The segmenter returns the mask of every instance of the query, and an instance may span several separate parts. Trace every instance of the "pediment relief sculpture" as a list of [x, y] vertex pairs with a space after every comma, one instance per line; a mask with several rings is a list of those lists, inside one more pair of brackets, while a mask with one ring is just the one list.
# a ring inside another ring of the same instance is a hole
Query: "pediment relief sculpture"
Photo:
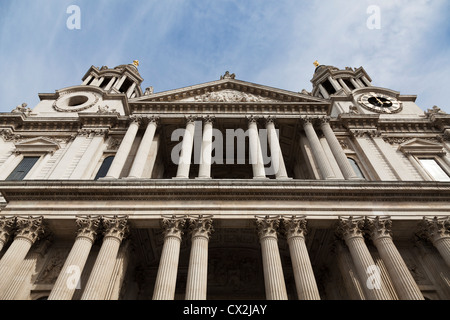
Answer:
[[210, 102], [274, 102], [275, 100], [260, 96], [249, 93], [229, 89], [225, 89], [225, 90], [210, 92], [183, 100], [184, 101]]

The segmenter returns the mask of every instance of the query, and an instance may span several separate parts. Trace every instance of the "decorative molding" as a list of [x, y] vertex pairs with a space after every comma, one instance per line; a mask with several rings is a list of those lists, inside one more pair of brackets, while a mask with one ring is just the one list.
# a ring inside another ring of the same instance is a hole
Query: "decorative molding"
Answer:
[[178, 217], [174, 215], [170, 217], [164, 217], [161, 223], [161, 226], [164, 230], [164, 237], [175, 237], [181, 240], [181, 238], [183, 234], [183, 230], [185, 226], [186, 222], [186, 217], [184, 216]]
[[44, 235], [45, 231], [43, 224], [43, 216], [36, 218], [30, 217], [26, 218], [18, 217], [16, 219], [17, 230], [16, 231], [15, 238], [24, 238], [28, 240], [32, 243], [34, 243], [38, 240]]
[[422, 238], [434, 242], [440, 239], [445, 238], [450, 238], [450, 217], [438, 217], [436, 216], [432, 218], [428, 217], [423, 217], [423, 220], [419, 224], [419, 229], [416, 235]]
[[118, 216], [108, 217], [102, 216], [102, 223], [104, 230], [103, 234], [105, 239], [107, 237], [112, 237], [117, 239], [117, 240], [121, 241], [128, 235], [129, 231], [128, 220], [128, 216]]
[[283, 220], [283, 224], [285, 228], [286, 235], [288, 240], [291, 238], [296, 237], [305, 237], [307, 233], [307, 221], [305, 217], [303, 216], [301, 217], [293, 216], [290, 218], [284, 218]]
[[189, 222], [189, 229], [192, 236], [192, 238], [199, 237], [204, 237], [208, 239], [214, 230], [212, 225], [213, 221], [211, 220], [212, 216], [206, 216], [200, 215], [197, 217], [190, 217], [188, 218]]
[[257, 228], [258, 233], [260, 240], [267, 237], [272, 237], [277, 238], [277, 231], [279, 227], [280, 221], [280, 217], [278, 216], [273, 217], [269, 216], [260, 217], [256, 216], [255, 215], [256, 220], [255, 221]]
[[274, 102], [279, 101], [265, 97], [253, 94], [231, 89], [224, 89], [224, 90], [208, 92], [201, 95], [198, 95], [181, 101], [211, 102], [240, 102], [244, 103], [251, 102]]
[[365, 220], [364, 217], [356, 217], [350, 216], [349, 218], [345, 218], [339, 217], [338, 225], [336, 229], [336, 235], [344, 240], [346, 240], [355, 237], [363, 237], [364, 233]]
[[371, 237], [373, 241], [375, 241], [381, 238], [386, 237], [392, 238], [392, 232], [391, 230], [392, 226], [392, 222], [390, 218], [391, 217], [383, 217], [381, 218], [378, 216], [374, 218], [366, 218], [366, 227], [370, 232]]
[[87, 215], [89, 216], [80, 216], [76, 218], [76, 223], [78, 227], [77, 233], [77, 237], [82, 237], [87, 238], [94, 242], [97, 236], [97, 232], [100, 225], [100, 221], [101, 221], [100, 217], [94, 217]]

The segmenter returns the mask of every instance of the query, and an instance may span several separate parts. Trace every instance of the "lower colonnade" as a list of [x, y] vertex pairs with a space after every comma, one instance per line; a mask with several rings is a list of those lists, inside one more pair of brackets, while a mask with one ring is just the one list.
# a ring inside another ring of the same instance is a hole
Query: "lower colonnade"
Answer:
[[[333, 225], [335, 236], [331, 253], [336, 256], [336, 269], [340, 269], [340, 276], [350, 298], [355, 299], [384, 300], [396, 299], [407, 300], [423, 300], [424, 296], [393, 240], [391, 217], [347, 216], [338, 218]], [[124, 277], [123, 273], [118, 283], [113, 281], [124, 267], [124, 259], [119, 259], [123, 263], [118, 265], [117, 259], [131, 253], [128, 244], [136, 239], [127, 240], [131, 232], [129, 216], [78, 216], [76, 220], [77, 234], [48, 296], [48, 300], [70, 300], [76, 298], [76, 292], [80, 285], [93, 246], [98, 243], [99, 249], [89, 273], [83, 284], [82, 294], [77, 297], [82, 300], [96, 300], [113, 299], [111, 292], [121, 287]], [[321, 300], [321, 294], [317, 279], [317, 273], [312, 264], [307, 244], [309, 218], [301, 215], [254, 216], [254, 230], [259, 242], [266, 300], [288, 300], [285, 272], [280, 255], [279, 241], [282, 236], [287, 244], [290, 261], [289, 267], [294, 279], [296, 296], [300, 300]], [[208, 298], [209, 243], [214, 234], [215, 217], [211, 215], [174, 215], [161, 217], [160, 224], [164, 236], [152, 296], [152, 300], [171, 300], [176, 298], [176, 289], [180, 280], [178, 275], [180, 252], [183, 241], [189, 240], [190, 246], [184, 300], [204, 300]], [[52, 232], [47, 228], [43, 217], [0, 217], [0, 247], [2, 255], [0, 261], [0, 299], [11, 300], [19, 297], [23, 282], [30, 281], [24, 275], [30, 267], [30, 261], [36, 260], [52, 242]], [[419, 242], [430, 241], [446, 263], [450, 267], [450, 249], [449, 218], [425, 217], [418, 225], [417, 233]], [[373, 246], [384, 267], [383, 272], [379, 267], [369, 246]]]

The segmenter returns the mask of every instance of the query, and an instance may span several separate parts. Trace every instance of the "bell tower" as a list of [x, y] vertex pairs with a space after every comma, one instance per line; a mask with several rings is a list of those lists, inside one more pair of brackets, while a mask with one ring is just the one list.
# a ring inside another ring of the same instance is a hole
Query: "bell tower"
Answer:
[[82, 79], [82, 85], [99, 87], [109, 93], [122, 93], [126, 94], [127, 98], [135, 98], [144, 95], [140, 86], [143, 80], [140, 75], [138, 70], [139, 62], [135, 59], [132, 64], [120, 65], [111, 69], [106, 66], [103, 66], [99, 69], [94, 66], [91, 67]]
[[356, 68], [346, 67], [343, 71], [333, 66], [321, 65], [315, 60], [314, 64], [316, 67], [313, 77], [311, 81], [313, 85], [312, 95], [321, 98], [329, 99], [331, 95], [345, 96], [349, 96], [353, 90], [372, 86], [371, 79], [362, 67]]

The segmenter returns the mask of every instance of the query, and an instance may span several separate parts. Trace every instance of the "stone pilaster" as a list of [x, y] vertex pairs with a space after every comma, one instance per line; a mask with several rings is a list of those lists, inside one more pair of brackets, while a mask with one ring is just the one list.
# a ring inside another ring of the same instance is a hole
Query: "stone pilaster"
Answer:
[[104, 229], [103, 242], [96, 260], [83, 293], [81, 300], [104, 300], [109, 286], [116, 261], [117, 254], [119, 250], [122, 241], [128, 233], [128, 225], [127, 223], [128, 217], [121, 217], [115, 216], [113, 217], [103, 217], [102, 221]]
[[192, 241], [188, 271], [185, 300], [205, 300], [207, 295], [207, 279], [208, 257], [208, 246], [210, 234], [213, 230], [212, 223], [212, 218], [200, 216], [197, 218], [191, 218], [189, 221], [190, 228], [192, 235]]
[[386, 267], [395, 288], [398, 297], [403, 300], [424, 300], [423, 296], [404, 261], [393, 242], [391, 234], [391, 229], [392, 221], [388, 218], [382, 218], [378, 217], [366, 219], [366, 221], [369, 228], [371, 237], [374, 244], [378, 250], [378, 252]]
[[117, 152], [105, 178], [108, 179], [118, 179], [122, 171], [124, 165], [127, 159], [139, 128], [140, 123], [143, 118], [136, 116], [131, 116], [131, 122]]
[[21, 264], [32, 246], [44, 233], [44, 228], [42, 223], [43, 217], [36, 218], [32, 217], [27, 218], [17, 217], [16, 222], [17, 229], [15, 235], [14, 240], [0, 261], [0, 292], [3, 292], [7, 288], [20, 264]]
[[48, 300], [71, 300], [77, 287], [82, 273], [91, 249], [97, 235], [98, 226], [100, 222], [100, 218], [94, 218], [90, 216], [85, 217], [77, 217], [76, 222], [79, 229], [73, 246], [63, 266], [52, 290], [49, 296]]
[[343, 239], [347, 245], [351, 255], [360, 280], [362, 284], [366, 298], [370, 300], [389, 300], [390, 298], [382, 281], [380, 280], [381, 276], [377, 272], [377, 267], [365, 243], [363, 235], [363, 230], [365, 222], [362, 217], [350, 217], [346, 219], [340, 217], [337, 230], [337, 235]]
[[261, 148], [257, 123], [257, 118], [253, 116], [246, 117], [248, 121], [249, 143], [249, 152], [250, 162], [252, 166], [253, 174], [253, 178], [256, 179], [266, 178], [265, 170], [264, 165], [264, 161]]
[[431, 241], [445, 261], [450, 268], [450, 217], [445, 217], [441, 218], [435, 217], [434, 218], [424, 217], [420, 225], [421, 229], [421, 236]]
[[192, 116], [188, 116], [186, 119], [186, 127], [185, 132], [183, 138], [180, 156], [178, 163], [177, 173], [176, 178], [188, 179], [190, 170], [192, 152], [193, 150], [193, 145], [195, 129], [195, 123], [196, 117]]
[[162, 226], [164, 230], [164, 242], [157, 276], [153, 296], [153, 300], [173, 300], [175, 296], [176, 282], [182, 236], [185, 223], [185, 217], [174, 217], [162, 219]]
[[160, 120], [159, 117], [152, 116], [144, 119], [148, 122], [146, 130], [143, 137], [141, 141], [130, 171], [129, 176], [131, 178], [141, 178], [145, 168], [146, 162], [150, 152], [152, 143]]
[[291, 217], [293, 218], [283, 220], [290, 252], [297, 292], [299, 300], [320, 300], [320, 297], [314, 274], [305, 241], [305, 237], [307, 230], [306, 228], [307, 222], [304, 217]]
[[328, 161], [325, 153], [315, 130], [313, 126], [313, 119], [310, 117], [306, 117], [302, 119], [303, 123], [303, 127], [308, 140], [309, 141], [314, 158], [320, 170], [321, 175], [323, 179], [335, 179], [336, 177]]
[[199, 173], [198, 177], [200, 178], [207, 179], [211, 178], [211, 173], [212, 151], [213, 129], [213, 124], [216, 118], [211, 116], [206, 116], [203, 120], [204, 122], [203, 135], [202, 139], [201, 156], [199, 167]]
[[279, 140], [275, 126], [275, 117], [270, 116], [265, 119], [266, 123], [266, 128], [268, 136], [268, 140], [271, 153], [272, 169], [273, 167], [276, 179], [287, 179], [288, 177], [282, 152]]
[[15, 218], [13, 217], [6, 217], [2, 216], [4, 217], [0, 217], [0, 252], [8, 241], [10, 237], [13, 232], [15, 225]]
[[280, 222], [279, 217], [256, 217], [256, 223], [261, 246], [262, 254], [264, 277], [266, 296], [266, 300], [287, 300], [287, 293], [286, 288], [278, 245], [277, 230]]

